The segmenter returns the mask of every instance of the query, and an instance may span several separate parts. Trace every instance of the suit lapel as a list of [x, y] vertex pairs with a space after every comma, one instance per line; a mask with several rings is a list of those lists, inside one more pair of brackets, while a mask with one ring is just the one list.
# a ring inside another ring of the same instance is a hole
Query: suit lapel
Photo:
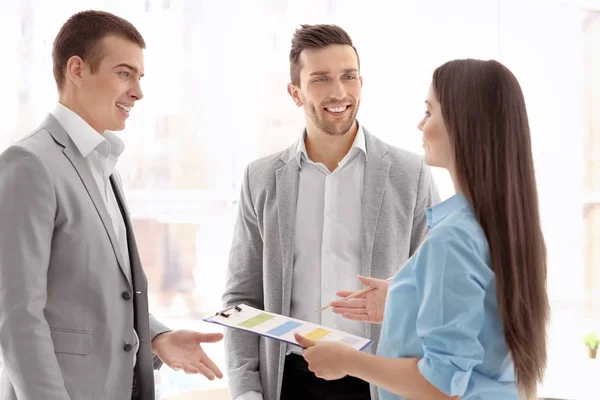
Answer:
[[367, 144], [367, 148], [368, 160], [365, 165], [364, 176], [363, 206], [362, 259], [362, 274], [365, 276], [371, 276], [373, 248], [377, 223], [381, 207], [390, 168], [390, 162], [382, 158], [387, 151], [385, 144], [370, 134], [363, 127]]
[[154, 398], [154, 388], [152, 384], [153, 365], [152, 344], [152, 335], [150, 331], [150, 321], [148, 311], [148, 295], [147, 297], [148, 282], [143, 270], [133, 232], [133, 228], [127, 207], [120, 180], [114, 174], [110, 176], [110, 183], [112, 186], [127, 233], [127, 245], [129, 249], [129, 258], [131, 266], [131, 278], [133, 282], [134, 298], [134, 328], [140, 341], [140, 348], [137, 354], [137, 362], [135, 366], [135, 375], [137, 380], [140, 399], [149, 399]]
[[295, 245], [295, 233], [296, 211], [298, 191], [299, 173], [299, 166], [292, 156], [290, 160], [290, 153], [293, 154], [294, 146], [282, 154], [282, 161], [287, 162], [285, 165], [276, 171], [276, 182], [277, 206], [279, 229], [282, 258], [282, 309], [283, 315], [288, 315], [290, 307], [293, 272], [293, 260]]
[[[50, 114], [44, 122], [42, 126], [51, 133], [53, 137], [60, 145], [64, 147], [63, 152], [73, 166], [80, 178], [88, 194], [91, 199], [102, 222], [109, 239], [120, 268], [123, 271], [125, 264], [118, 243], [117, 239], [106, 204], [102, 197], [97, 184], [86, 161], [77, 149], [75, 145], [59, 122]], [[127, 274], [123, 273], [127, 280]]]
[[[119, 179], [115, 178], [114, 174], [110, 176], [110, 180], [126, 229], [127, 239], [129, 254], [131, 273], [133, 283], [133, 287], [136, 291], [138, 293], [147, 289], [147, 279], [142, 267], [134, 233], [124, 195]], [[147, 313], [142, 313], [141, 317], [144, 317], [147, 323], [148, 317]], [[140, 305], [139, 297], [137, 304]], [[140, 325], [145, 327], [146, 325]]]
[[120, 180], [114, 174], [110, 176], [110, 182], [122, 216], [126, 229], [131, 271], [131, 276], [133, 283], [132, 287], [135, 292], [134, 297], [134, 328], [140, 341], [140, 348], [137, 354], [137, 362], [135, 368], [135, 373], [139, 389], [140, 399], [154, 398], [154, 387], [150, 384], [153, 371], [153, 357], [151, 347], [151, 337], [149, 316], [147, 294], [147, 280], [141, 264], [133, 230], [124, 194], [122, 190]]
[[130, 283], [134, 289], [142, 288], [143, 286], [138, 278], [144, 275], [138, 272], [138, 268], [141, 268], [141, 265], [138, 265], [139, 255], [133, 234], [133, 230], [129, 216], [129, 212], [125, 200], [124, 194], [121, 187], [120, 182], [116, 179], [114, 173], [110, 177], [110, 182], [125, 225], [130, 264], [130, 274], [128, 274], [123, 270], [124, 275], [127, 277], [131, 276], [131, 280]]

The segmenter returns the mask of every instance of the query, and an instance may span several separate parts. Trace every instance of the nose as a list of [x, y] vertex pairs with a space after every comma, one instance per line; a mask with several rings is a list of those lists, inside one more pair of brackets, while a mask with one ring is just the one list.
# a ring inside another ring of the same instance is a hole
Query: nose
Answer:
[[418, 129], [421, 131], [423, 131], [424, 121], [424, 119], [422, 119], [418, 124]]
[[136, 101], [141, 100], [144, 96], [143, 92], [141, 88], [141, 85], [139, 81], [137, 81], [136, 85], [131, 90], [129, 96]]
[[334, 99], [344, 99], [346, 96], [346, 92], [343, 83], [338, 79], [334, 80], [333, 79], [333, 83], [331, 87], [330, 97]]

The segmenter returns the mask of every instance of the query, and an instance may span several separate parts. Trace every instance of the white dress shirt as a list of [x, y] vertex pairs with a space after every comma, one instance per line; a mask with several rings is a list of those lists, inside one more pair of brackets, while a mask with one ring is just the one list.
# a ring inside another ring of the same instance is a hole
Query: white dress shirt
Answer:
[[[300, 169], [297, 205], [294, 263], [290, 311], [291, 317], [337, 329], [363, 337], [366, 333], [364, 323], [348, 320], [330, 310], [316, 314], [315, 310], [337, 298], [336, 291], [342, 289], [356, 290], [362, 287], [357, 277], [362, 271], [362, 206], [364, 169], [367, 158], [365, 136], [360, 124], [352, 147], [334, 171], [329, 171], [325, 165], [311, 161], [306, 151], [304, 136], [298, 141], [297, 159]], [[301, 348], [290, 345], [288, 349], [301, 354]]]
[[[362, 128], [360, 124], [352, 147], [334, 171], [330, 171], [324, 164], [311, 161], [307, 153], [305, 143], [305, 133], [298, 141], [296, 159], [300, 167], [297, 206], [295, 244], [290, 313], [290, 317], [322, 325], [364, 337], [366, 333], [365, 323], [348, 320], [328, 310], [317, 314], [315, 310], [337, 298], [336, 291], [341, 289], [358, 290], [362, 288], [357, 276], [362, 272], [362, 207], [364, 168], [367, 161], [366, 142]], [[262, 394], [255, 391], [248, 391], [238, 396], [235, 400], [263, 400]], [[301, 348], [289, 344], [287, 351], [301, 354]]]
[[[90, 169], [107, 208], [118, 242], [119, 247], [125, 264], [122, 268], [131, 280], [131, 274], [126, 227], [116, 198], [109, 179], [111, 174], [115, 173], [115, 167], [119, 156], [124, 150], [124, 142], [110, 131], [105, 131], [103, 136], [95, 130], [77, 114], [59, 102], [52, 114], [63, 127], [86, 161]], [[133, 335], [134, 346], [133, 357], [133, 365], [135, 366], [137, 352], [139, 348], [139, 339], [134, 328]]]

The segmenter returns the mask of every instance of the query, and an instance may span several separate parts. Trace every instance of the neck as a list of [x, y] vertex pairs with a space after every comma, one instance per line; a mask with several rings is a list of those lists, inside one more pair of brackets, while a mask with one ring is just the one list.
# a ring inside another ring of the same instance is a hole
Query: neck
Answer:
[[449, 171], [452, 180], [456, 195], [457, 194], [464, 194], [461, 185], [457, 176], [455, 172], [454, 168], [448, 168], [448, 173]]
[[307, 134], [305, 140], [306, 151], [310, 159], [316, 163], [322, 163], [331, 171], [335, 170], [340, 162], [350, 150], [355, 139], [358, 129], [358, 125], [355, 120], [353, 125], [348, 132], [342, 135], [330, 135], [323, 132], [318, 129], [307, 126]]
[[86, 112], [85, 108], [81, 106], [81, 102], [76, 100], [74, 94], [62, 93], [59, 96], [59, 103], [66, 107], [75, 113], [79, 116], [89, 125], [97, 132], [104, 137], [104, 129], [99, 127], [94, 124], [90, 115]]

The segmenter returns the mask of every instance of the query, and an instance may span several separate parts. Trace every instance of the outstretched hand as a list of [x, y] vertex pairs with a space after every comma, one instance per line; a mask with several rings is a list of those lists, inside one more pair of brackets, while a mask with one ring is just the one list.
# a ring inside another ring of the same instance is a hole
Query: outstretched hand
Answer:
[[220, 341], [224, 336], [220, 333], [204, 333], [188, 330], [178, 330], [170, 332], [166, 332], [155, 337], [152, 341], [152, 347], [153, 351], [166, 365], [175, 370], [182, 370], [189, 374], [203, 374], [207, 379], [212, 380], [216, 377], [220, 379], [224, 376], [220, 370], [213, 361], [209, 358], [200, 345], [202, 343], [212, 343]]
[[[386, 299], [390, 281], [373, 278], [359, 276], [359, 280], [363, 285], [375, 288], [355, 298], [347, 300], [342, 299], [333, 301], [330, 304], [333, 312], [341, 315], [345, 318], [358, 321], [364, 321], [372, 323], [381, 323], [383, 319]], [[355, 291], [341, 290], [335, 294], [343, 298], [355, 293]]]

